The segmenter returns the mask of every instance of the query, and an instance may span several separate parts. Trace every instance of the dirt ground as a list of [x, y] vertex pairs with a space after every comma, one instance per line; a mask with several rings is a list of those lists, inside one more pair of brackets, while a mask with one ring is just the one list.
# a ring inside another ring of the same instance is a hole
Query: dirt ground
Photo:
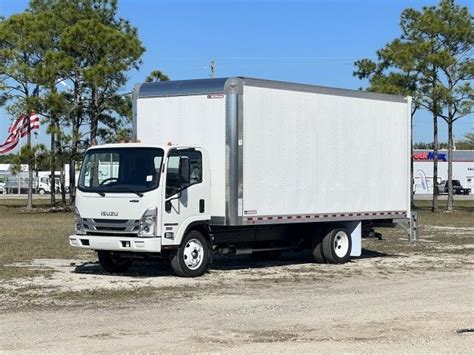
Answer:
[[[374, 353], [472, 353], [473, 334], [456, 334], [457, 329], [473, 326], [472, 272], [452, 273], [427, 273], [422, 275], [381, 278], [369, 278], [362, 276], [338, 280], [294, 282], [275, 285], [271, 283], [242, 284], [242, 279], [232, 272], [232, 276], [216, 275], [219, 281], [237, 276], [236, 282], [219, 289], [220, 284], [206, 279], [207, 286], [198, 290], [166, 292], [152, 301], [132, 300], [111, 307], [106, 304], [99, 306], [68, 307], [35, 311], [8, 312], [3, 314], [0, 337], [1, 347], [5, 352], [78, 353], [102, 352], [141, 353], [155, 352], [178, 353], [226, 352], [235, 353], [333, 353], [337, 352]], [[176, 284], [163, 279], [164, 284]]]
[[93, 257], [89, 260], [43, 259], [15, 266], [50, 270], [50, 275], [10, 281], [4, 284], [1, 302], [0, 349], [5, 352], [50, 352], [57, 353], [116, 352], [131, 353], [168, 352], [175, 353], [228, 352], [232, 353], [345, 352], [365, 353], [400, 352], [472, 353], [474, 333], [456, 333], [462, 329], [474, 327], [474, 278], [472, 244], [462, 248], [453, 248], [456, 252], [438, 255], [387, 255], [365, 251], [364, 257], [342, 266], [310, 264], [309, 255], [293, 253], [276, 262], [255, 263], [248, 258], [220, 259], [205, 277], [190, 280], [173, 277], [167, 265], [153, 264], [138, 264], [129, 275], [116, 276], [104, 275]]
[[402, 230], [383, 229], [384, 240], [363, 239], [363, 255], [344, 265], [312, 264], [309, 253], [287, 253], [278, 260], [259, 262], [247, 257], [217, 258], [208, 274], [198, 279], [185, 279], [174, 277], [169, 266], [163, 263], [137, 263], [125, 275], [108, 275], [103, 273], [93, 253], [82, 252], [71, 257], [49, 258], [42, 257], [6, 262], [0, 271], [0, 335], [0, 353], [302, 353], [472, 353], [474, 337], [474, 215], [470, 210], [452, 216], [424, 214], [420, 217], [420, 240], [413, 244], [408, 243]]

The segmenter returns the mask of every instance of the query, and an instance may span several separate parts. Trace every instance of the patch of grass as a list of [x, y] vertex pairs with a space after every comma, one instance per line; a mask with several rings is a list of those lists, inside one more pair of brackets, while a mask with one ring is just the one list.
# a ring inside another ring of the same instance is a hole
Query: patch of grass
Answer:
[[[457, 210], [465, 210], [469, 211], [474, 212], [474, 200], [459, 200], [455, 199], [454, 202], [454, 209]], [[415, 208], [419, 210], [425, 210], [429, 211], [431, 209], [432, 201], [430, 200], [416, 200], [415, 198], [414, 202]], [[446, 210], [447, 208], [447, 200], [443, 199], [444, 200], [438, 200], [438, 206], [440, 210], [441, 211]]]
[[[85, 252], [74, 249], [69, 246], [68, 237], [73, 231], [73, 214], [66, 212], [45, 212], [37, 213], [25, 212], [23, 209], [26, 204], [24, 200], [2, 200], [0, 202], [0, 241], [2, 245], [0, 249], [0, 280], [14, 277], [27, 276], [35, 272], [24, 268], [19, 268], [5, 267], [5, 265], [40, 258], [77, 258]], [[40, 200], [35, 203], [35, 207], [47, 207], [50, 201], [46, 200]]]
[[450, 226], [456, 226], [461, 227], [463, 226], [474, 227], [474, 200], [454, 200], [454, 212], [450, 213], [446, 212], [447, 208], [447, 200], [439, 200], [438, 206], [439, 210], [435, 213], [431, 212], [432, 201], [428, 200], [414, 200], [415, 207], [414, 210], [418, 212], [420, 224]]
[[[6, 199], [2, 198], [1, 200], [0, 198], [0, 206], [9, 208], [24, 209], [26, 206], [26, 199], [17, 198], [13, 199]], [[33, 208], [46, 208], [50, 207], [50, 200], [46, 199], [33, 199]]]
[[50, 277], [55, 271], [48, 269], [44, 269], [40, 270], [27, 268], [28, 267], [4, 266], [0, 266], [0, 280], [5, 281], [20, 278], [31, 278], [41, 276], [46, 277]]
[[[4, 309], [11, 310], [19, 310], [36, 309], [39, 305], [43, 309], [50, 307], [57, 309], [57, 307], [108, 307], [112, 305], [126, 306], [140, 302], [155, 302], [170, 301], [180, 298], [190, 298], [202, 293], [201, 288], [183, 287], [161, 287], [143, 286], [131, 288], [95, 288], [73, 291], [67, 291], [61, 290], [56, 287], [47, 287], [29, 285], [9, 290], [2, 290], [0, 287], [0, 296], [7, 296], [13, 299]], [[0, 310], [3, 308], [0, 303]]]
[[54, 295], [54, 299], [61, 301], [86, 303], [91, 302], [98, 302], [102, 301], [111, 302], [115, 301], [119, 302], [127, 300], [135, 300], [142, 298], [148, 298], [154, 295], [158, 289], [153, 287], [145, 286], [131, 289], [125, 288], [119, 289], [105, 289], [101, 288], [93, 289], [89, 289], [78, 291], [71, 291], [61, 292]]
[[440, 212], [435, 213], [431, 212], [431, 201], [415, 201], [416, 209], [418, 213], [418, 237], [420, 241], [413, 243], [408, 242], [407, 234], [400, 228], [377, 228], [377, 231], [382, 233], [384, 240], [380, 241], [376, 239], [365, 239], [363, 243], [364, 248], [369, 252], [374, 252], [385, 253], [389, 255], [406, 254], [422, 254], [426, 255], [455, 254], [467, 254], [472, 253], [472, 249], [453, 249], [452, 246], [461, 246], [474, 243], [474, 225], [474, 200], [463, 200], [459, 201], [455, 201], [456, 211], [452, 213], [448, 213], [442, 212], [441, 205], [447, 201], [440, 201]]

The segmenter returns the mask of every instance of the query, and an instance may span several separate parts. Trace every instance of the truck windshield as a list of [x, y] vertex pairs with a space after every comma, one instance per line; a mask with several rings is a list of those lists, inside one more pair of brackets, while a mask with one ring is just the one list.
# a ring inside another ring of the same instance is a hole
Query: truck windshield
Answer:
[[79, 177], [78, 186], [79, 190], [87, 192], [145, 192], [157, 188], [159, 184], [160, 172], [164, 153], [162, 149], [154, 148], [105, 148], [91, 150], [86, 153]]

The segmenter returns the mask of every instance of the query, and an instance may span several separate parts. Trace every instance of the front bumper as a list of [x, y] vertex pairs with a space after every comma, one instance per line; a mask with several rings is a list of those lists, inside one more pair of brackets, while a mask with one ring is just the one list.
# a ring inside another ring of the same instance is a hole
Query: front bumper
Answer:
[[119, 251], [142, 252], [146, 252], [157, 253], [161, 252], [161, 238], [159, 237], [152, 238], [124, 237], [117, 236], [77, 235], [71, 235], [69, 238], [69, 244], [73, 247], [96, 250]]

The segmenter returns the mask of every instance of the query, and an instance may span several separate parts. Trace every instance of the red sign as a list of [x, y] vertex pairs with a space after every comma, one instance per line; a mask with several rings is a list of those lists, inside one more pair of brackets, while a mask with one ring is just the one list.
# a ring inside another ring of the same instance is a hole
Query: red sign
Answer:
[[[416, 160], [432, 160], [434, 159], [434, 155], [433, 152], [421, 152], [419, 153], [414, 153], [413, 155], [413, 159]], [[438, 160], [443, 161], [447, 161], [446, 157], [446, 153], [438, 153]]]

